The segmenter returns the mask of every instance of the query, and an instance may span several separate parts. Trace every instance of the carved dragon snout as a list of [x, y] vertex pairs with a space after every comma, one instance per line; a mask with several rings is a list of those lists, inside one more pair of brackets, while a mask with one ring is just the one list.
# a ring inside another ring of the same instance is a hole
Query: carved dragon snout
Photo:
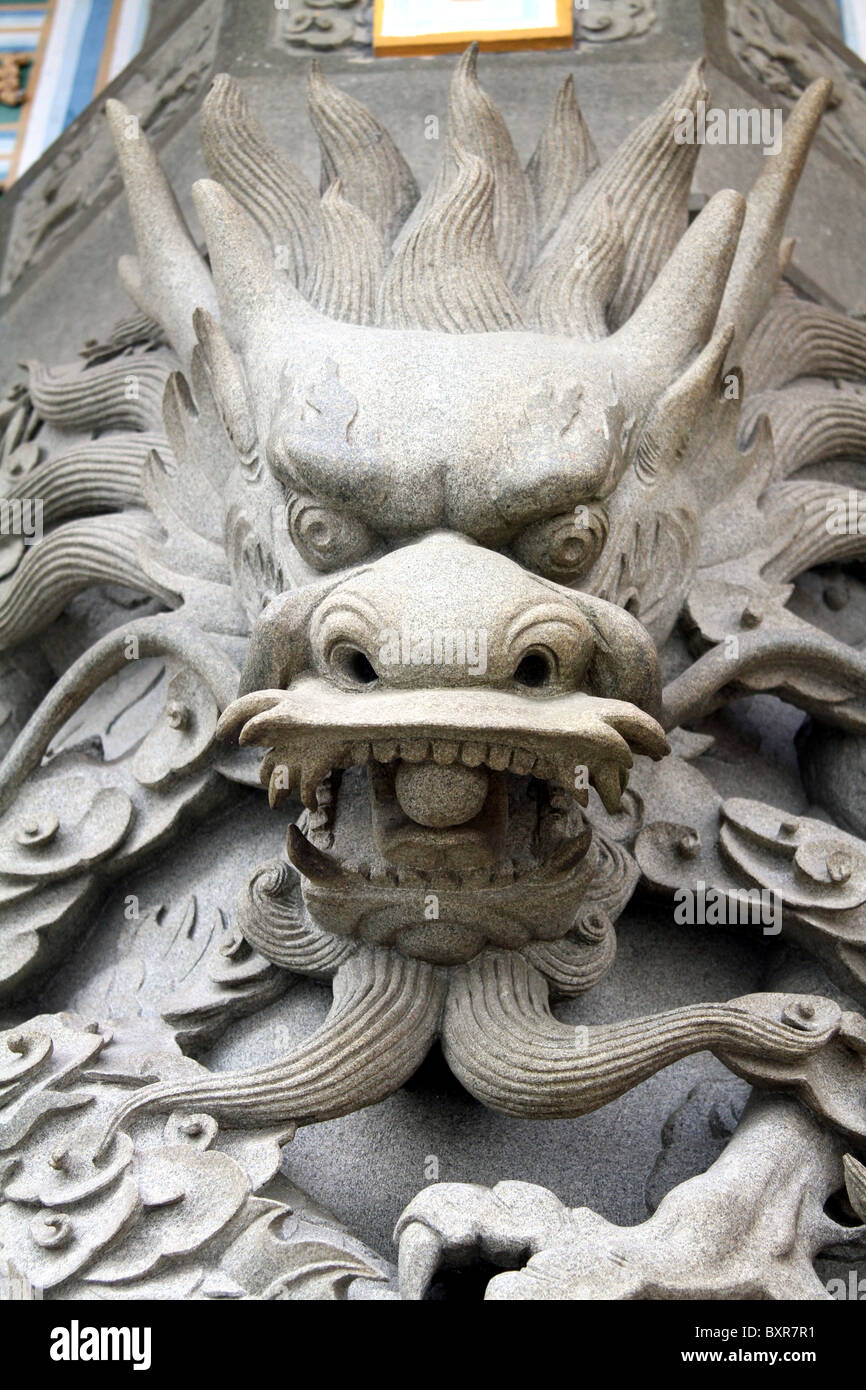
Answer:
[[456, 824], [465, 819], [483, 787], [477, 770], [508, 771], [559, 783], [585, 803], [587, 782], [595, 786], [608, 810], [616, 810], [635, 752], [661, 758], [668, 746], [654, 716], [658, 709], [658, 669], [654, 645], [636, 620], [615, 606], [532, 576], [509, 559], [442, 532], [394, 552], [323, 590], [297, 592], [272, 602], [256, 626], [241, 683], [241, 696], [224, 712], [219, 731], [223, 737], [239, 732], [241, 743], [269, 746], [275, 751], [263, 764], [273, 803], [294, 790], [315, 809], [317, 788], [331, 769], [375, 762], [432, 765], [443, 772], [402, 776], [406, 802], [431, 801], [429, 825], [448, 824], [446, 806], [433, 810], [432, 802], [452, 794]]

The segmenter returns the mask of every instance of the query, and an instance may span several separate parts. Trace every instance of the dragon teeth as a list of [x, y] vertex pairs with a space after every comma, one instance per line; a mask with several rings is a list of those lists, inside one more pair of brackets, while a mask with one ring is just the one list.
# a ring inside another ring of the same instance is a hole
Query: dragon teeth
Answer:
[[287, 843], [287, 853], [289, 860], [302, 876], [313, 882], [323, 882], [340, 876], [342, 871], [339, 866], [332, 858], [313, 846], [297, 825], [291, 825], [288, 832]]
[[477, 766], [486, 760], [487, 750], [486, 745], [474, 743], [465, 743], [461, 746], [460, 753], [461, 761], [468, 766]]
[[610, 814], [615, 814], [620, 810], [623, 787], [620, 774], [620, 770], [614, 763], [605, 763], [592, 770], [589, 776], [601, 799], [606, 811]]
[[532, 770], [536, 762], [536, 756], [527, 750], [516, 749], [511, 752], [510, 764], [511, 770], [519, 775], [528, 775]]
[[262, 785], [268, 787], [273, 776], [274, 770], [278, 761], [276, 753], [273, 750], [265, 755], [259, 767], [259, 779]]
[[404, 761], [413, 762], [425, 761], [430, 744], [425, 740], [408, 740], [402, 741], [399, 745], [399, 755]]
[[333, 765], [333, 759], [329, 756], [321, 756], [317, 759], [303, 764], [300, 777], [300, 794], [303, 804], [312, 811], [316, 811], [318, 807], [318, 800], [317, 791], [320, 785], [328, 775]]
[[373, 755], [376, 761], [385, 763], [396, 759], [399, 755], [397, 741], [374, 741], [371, 746]]
[[585, 826], [578, 835], [562, 841], [553, 851], [545, 862], [544, 869], [554, 872], [561, 872], [575, 864], [584, 858], [589, 848], [592, 837], [591, 827]]
[[277, 807], [298, 788], [300, 781], [300, 770], [283, 762], [275, 761], [272, 766], [268, 783], [268, 791], [269, 804], [272, 810]]
[[445, 765], [450, 764], [457, 760], [460, 752], [460, 746], [458, 742], [438, 740], [433, 742], [432, 747], [433, 758], [436, 763]]
[[[543, 755], [536, 755], [527, 749], [501, 744], [488, 745], [472, 741], [408, 739], [403, 740], [389, 739], [312, 748], [305, 752], [298, 747], [271, 750], [262, 761], [259, 774], [263, 784], [267, 785], [270, 805], [276, 808], [288, 797], [299, 792], [303, 804], [314, 812], [329, 793], [321, 787], [335, 768], [366, 765], [373, 761], [386, 764], [399, 761], [419, 763], [429, 759], [441, 766], [459, 761], [470, 768], [485, 765], [498, 772], [509, 770], [517, 776], [532, 775], [551, 784], [551, 806], [565, 808], [571, 799], [584, 809], [588, 803], [588, 789], [571, 786], [571, 774]], [[628, 784], [628, 770], [610, 759], [590, 770], [590, 779], [607, 811], [613, 815], [620, 809], [622, 793]]]

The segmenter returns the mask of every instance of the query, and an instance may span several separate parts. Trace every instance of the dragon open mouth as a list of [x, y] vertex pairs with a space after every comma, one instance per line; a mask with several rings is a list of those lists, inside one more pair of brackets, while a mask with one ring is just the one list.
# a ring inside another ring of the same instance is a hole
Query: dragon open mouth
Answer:
[[460, 689], [345, 691], [320, 678], [305, 675], [285, 690], [253, 692], [236, 700], [222, 716], [220, 736], [239, 733], [240, 743], [269, 746], [260, 771], [273, 805], [298, 792], [306, 809], [288, 834], [288, 856], [302, 878], [307, 911], [328, 930], [448, 963], [469, 957], [488, 942], [518, 948], [533, 939], [553, 940], [568, 933], [596, 868], [591, 827], [582, 813], [593, 785], [609, 812], [618, 809], [635, 753], [661, 758], [668, 746], [656, 721], [632, 704], [578, 692], [539, 700], [507, 691]]

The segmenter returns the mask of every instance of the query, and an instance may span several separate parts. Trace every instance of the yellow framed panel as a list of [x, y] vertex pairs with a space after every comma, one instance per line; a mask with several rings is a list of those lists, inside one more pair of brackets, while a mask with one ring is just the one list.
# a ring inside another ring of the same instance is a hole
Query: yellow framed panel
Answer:
[[[502, 12], [508, 8], [501, 0], [431, 0], [411, 6], [411, 0], [374, 0], [373, 48], [376, 56], [408, 56], [461, 51], [475, 40], [482, 51], [500, 51], [570, 47], [573, 40], [573, 13], [571, 0], [537, 0], [537, 10], [551, 9], [554, 13], [553, 24], [526, 24], [526, 12], [532, 12], [531, 0], [523, 4], [524, 16], [513, 24], [494, 28], [472, 26], [473, 11], [488, 17], [494, 9], [500, 11], [495, 22], [502, 24]], [[435, 32], [406, 32], [410, 26], [400, 22], [400, 13], [413, 8], [433, 14], [441, 25], [441, 16], [453, 12], [455, 27]]]

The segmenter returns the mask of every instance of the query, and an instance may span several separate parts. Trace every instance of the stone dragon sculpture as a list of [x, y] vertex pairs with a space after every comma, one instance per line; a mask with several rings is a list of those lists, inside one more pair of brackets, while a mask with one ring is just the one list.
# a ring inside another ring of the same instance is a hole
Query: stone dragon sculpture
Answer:
[[[707, 1048], [757, 1090], [722, 1160], [668, 1195], [649, 1223], [622, 1230], [529, 1184], [437, 1185], [418, 1195], [399, 1224], [402, 1294], [421, 1297], [441, 1264], [483, 1257], [516, 1270], [490, 1281], [488, 1297], [824, 1297], [811, 1261], [822, 1249], [863, 1249], [866, 1205], [866, 1021], [833, 998], [778, 989], [580, 1029], [557, 1020], [549, 1001], [589, 992], [613, 966], [616, 920], [640, 879], [662, 894], [708, 882], [731, 903], [758, 888], [777, 895], [786, 935], [817, 956], [846, 999], [866, 993], [866, 849], [861, 807], [838, 792], [834, 823], [724, 794], [701, 768], [707, 716], [746, 692], [771, 692], [813, 717], [802, 763], [818, 803], [839, 758], [863, 758], [866, 658], [826, 622], [789, 605], [797, 576], [864, 554], [863, 532], [828, 528], [827, 514], [866, 446], [866, 326], [798, 296], [782, 279], [792, 247], [783, 226], [831, 85], [817, 80], [799, 100], [749, 196], [722, 190], [688, 220], [696, 147], [673, 140], [674, 114], [707, 98], [702, 65], [600, 165], [569, 77], [525, 170], [468, 50], [453, 72], [446, 151], [425, 192], [375, 116], [311, 69], [308, 108], [321, 145], [321, 193], [266, 138], [233, 78], [217, 77], [201, 111], [201, 142], [211, 176], [192, 190], [208, 248], [202, 255], [137, 121], [115, 101], [107, 105], [138, 247], [119, 273], [140, 314], [82, 363], [50, 370], [35, 362], [4, 405], [3, 497], [44, 499], [46, 536], [36, 545], [3, 538], [0, 641], [12, 653], [91, 585], [120, 584], [154, 601], [86, 648], [15, 732], [0, 773], [0, 925], [4, 994], [18, 996], [66, 953], [112, 882], [261, 777], [273, 807], [289, 807], [287, 857], [254, 865], [237, 899], [238, 935], [214, 989], [237, 1002], [249, 981], [294, 972], [333, 982], [329, 1017], [298, 1049], [247, 1071], [208, 1071], [161, 1037], [136, 1069], [127, 1035], [56, 1014], [0, 1035], [0, 1246], [35, 1285], [58, 1290], [148, 1289], [152, 1296], [332, 1296], [334, 1281], [294, 1284], [270, 1248], [262, 1275], [242, 1241], [285, 1210], [269, 1190], [280, 1145], [296, 1130], [381, 1101], [408, 1080], [438, 1037], [449, 1066], [475, 1098], [509, 1115], [558, 1118], [594, 1111], [677, 1059]], [[152, 726], [118, 757], [53, 742], [95, 691], [149, 657], [164, 667], [164, 702]], [[341, 1237], [339, 1279], [388, 1293], [388, 1273]], [[224, 1171], [225, 1213], [204, 1219], [200, 1193]], [[824, 1213], [825, 1198], [844, 1189], [852, 1220], [845, 1226]], [[791, 1246], [779, 1252], [764, 1230], [784, 1212]], [[744, 1163], [757, 1175], [745, 1190], [733, 1182]], [[67, 1108], [87, 1110], [70, 1137]]]

